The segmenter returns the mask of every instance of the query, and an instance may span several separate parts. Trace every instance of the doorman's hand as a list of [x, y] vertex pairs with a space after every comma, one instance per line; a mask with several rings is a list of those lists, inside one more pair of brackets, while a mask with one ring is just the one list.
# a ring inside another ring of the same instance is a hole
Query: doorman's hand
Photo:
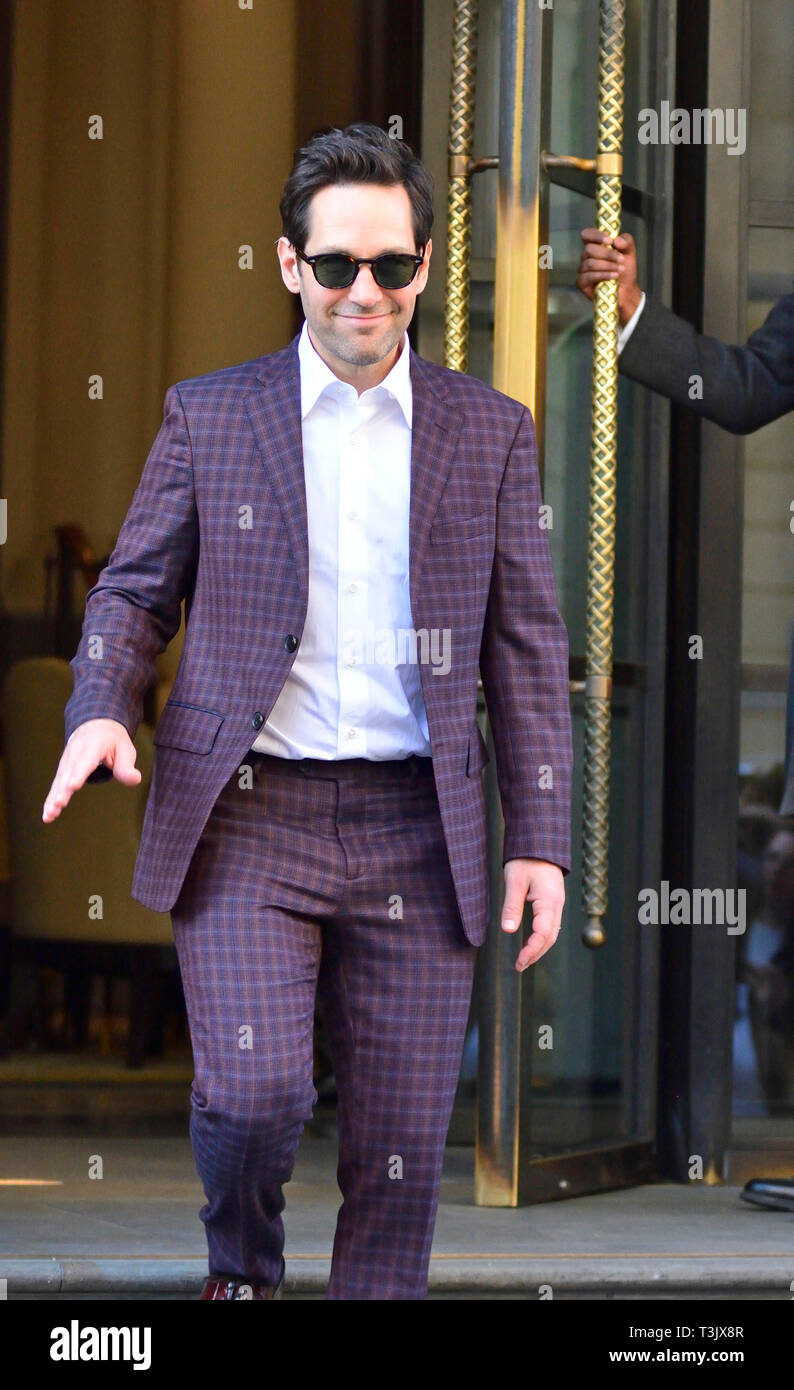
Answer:
[[138, 785], [143, 774], [134, 766], [137, 751], [125, 726], [118, 721], [101, 718], [87, 721], [74, 731], [63, 751], [55, 777], [44, 802], [42, 820], [46, 823], [53, 821], [67, 804], [76, 790], [82, 788], [88, 776], [103, 762], [112, 769], [114, 778], [126, 785]]
[[585, 228], [579, 233], [584, 244], [576, 282], [579, 289], [590, 300], [594, 299], [595, 286], [601, 281], [613, 279], [618, 280], [618, 312], [621, 325], [625, 325], [639, 306], [642, 292], [637, 282], [637, 258], [634, 238], [628, 233], [621, 233], [612, 240], [596, 228]]
[[530, 858], [519, 858], [506, 861], [504, 866], [505, 884], [505, 896], [501, 924], [503, 931], [514, 932], [519, 929], [526, 901], [531, 902], [533, 915], [531, 934], [517, 957], [515, 969], [522, 971], [529, 965], [536, 962], [555, 942], [559, 933], [565, 897], [563, 872], [558, 865], [542, 860]]

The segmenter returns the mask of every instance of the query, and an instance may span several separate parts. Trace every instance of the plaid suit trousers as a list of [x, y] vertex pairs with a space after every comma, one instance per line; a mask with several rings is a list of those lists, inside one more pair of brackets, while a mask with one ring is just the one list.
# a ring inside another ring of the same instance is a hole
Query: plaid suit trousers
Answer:
[[391, 761], [287, 759], [252, 752], [215, 801], [171, 914], [193, 1045], [190, 1132], [195, 1162], [207, 1199], [200, 1212], [208, 1242], [209, 1271], [272, 1284], [278, 1280], [285, 1238], [283, 1186], [291, 1176], [300, 1135], [318, 1097], [313, 1078], [313, 1030], [316, 993], [325, 1023], [338, 1091], [338, 1182], [341, 1194], [327, 1299], [425, 1299], [445, 1142], [457, 1086], [477, 950], [464, 935], [447, 853], [430, 757]]

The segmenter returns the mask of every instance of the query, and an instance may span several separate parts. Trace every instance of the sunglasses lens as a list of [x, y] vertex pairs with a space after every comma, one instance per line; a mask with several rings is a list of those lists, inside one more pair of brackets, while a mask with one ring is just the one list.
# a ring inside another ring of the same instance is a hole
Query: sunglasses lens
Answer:
[[416, 266], [412, 256], [395, 254], [382, 256], [378, 258], [373, 269], [375, 280], [381, 287], [389, 289], [405, 288], [414, 277]]
[[350, 259], [341, 255], [329, 254], [317, 258], [314, 268], [317, 280], [323, 287], [331, 289], [338, 289], [349, 287], [353, 282], [355, 267]]
[[[406, 287], [412, 280], [416, 272], [415, 260], [409, 255], [395, 254], [386, 254], [376, 259], [371, 268], [377, 284], [385, 289], [397, 289]], [[317, 281], [322, 286], [329, 289], [341, 289], [349, 287], [353, 283], [356, 268], [352, 259], [340, 254], [329, 253], [325, 255], [319, 255], [314, 262], [314, 270]]]

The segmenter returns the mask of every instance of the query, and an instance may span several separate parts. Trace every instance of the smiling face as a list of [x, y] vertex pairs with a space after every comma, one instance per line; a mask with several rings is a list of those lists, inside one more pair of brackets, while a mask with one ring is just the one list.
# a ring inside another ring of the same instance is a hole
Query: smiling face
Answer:
[[[353, 285], [343, 290], [327, 290], [317, 282], [312, 267], [301, 261], [287, 239], [282, 236], [277, 243], [282, 277], [289, 291], [300, 294], [310, 338], [317, 352], [340, 379], [353, 384], [360, 393], [383, 380], [397, 360], [402, 337], [413, 316], [416, 299], [427, 282], [432, 243], [429, 239], [419, 271], [406, 289], [386, 290], [376, 284], [370, 266], [361, 266]], [[404, 185], [334, 184], [317, 191], [309, 204], [309, 234], [303, 254], [310, 256], [327, 252], [341, 252], [357, 257], [374, 258], [386, 252], [420, 254], [414, 240], [411, 203]]]

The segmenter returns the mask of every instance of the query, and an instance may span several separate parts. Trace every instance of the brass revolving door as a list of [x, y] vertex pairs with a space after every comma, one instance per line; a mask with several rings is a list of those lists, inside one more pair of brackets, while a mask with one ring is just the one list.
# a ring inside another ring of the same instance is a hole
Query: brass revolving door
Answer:
[[[480, 712], [493, 757], [485, 772], [491, 839], [491, 931], [479, 957], [477, 987], [478, 1049], [475, 1197], [479, 1204], [511, 1206], [642, 1181], [652, 1176], [659, 933], [637, 927], [637, 893], [658, 878], [661, 832], [665, 553], [665, 423], [657, 400], [617, 379], [617, 309], [614, 285], [598, 290], [595, 311], [574, 286], [583, 226], [631, 230], [641, 248], [643, 283], [660, 296], [665, 293], [670, 152], [638, 145], [636, 115], [664, 90], [671, 18], [665, 0], [642, 5], [631, 0], [556, 0], [545, 7], [534, 0], [449, 0], [443, 22], [436, 11], [424, 43], [448, 42], [451, 61], [443, 178], [448, 189], [444, 302], [429, 300], [419, 348], [457, 370], [468, 371], [525, 403], [533, 413], [560, 607], [569, 630], [576, 765], [573, 830], [574, 867], [567, 879], [563, 930], [555, 947], [522, 977], [513, 970], [517, 944], [498, 930], [503, 888], [498, 785], [484, 702]], [[442, 136], [440, 103], [425, 89], [425, 152]]]

